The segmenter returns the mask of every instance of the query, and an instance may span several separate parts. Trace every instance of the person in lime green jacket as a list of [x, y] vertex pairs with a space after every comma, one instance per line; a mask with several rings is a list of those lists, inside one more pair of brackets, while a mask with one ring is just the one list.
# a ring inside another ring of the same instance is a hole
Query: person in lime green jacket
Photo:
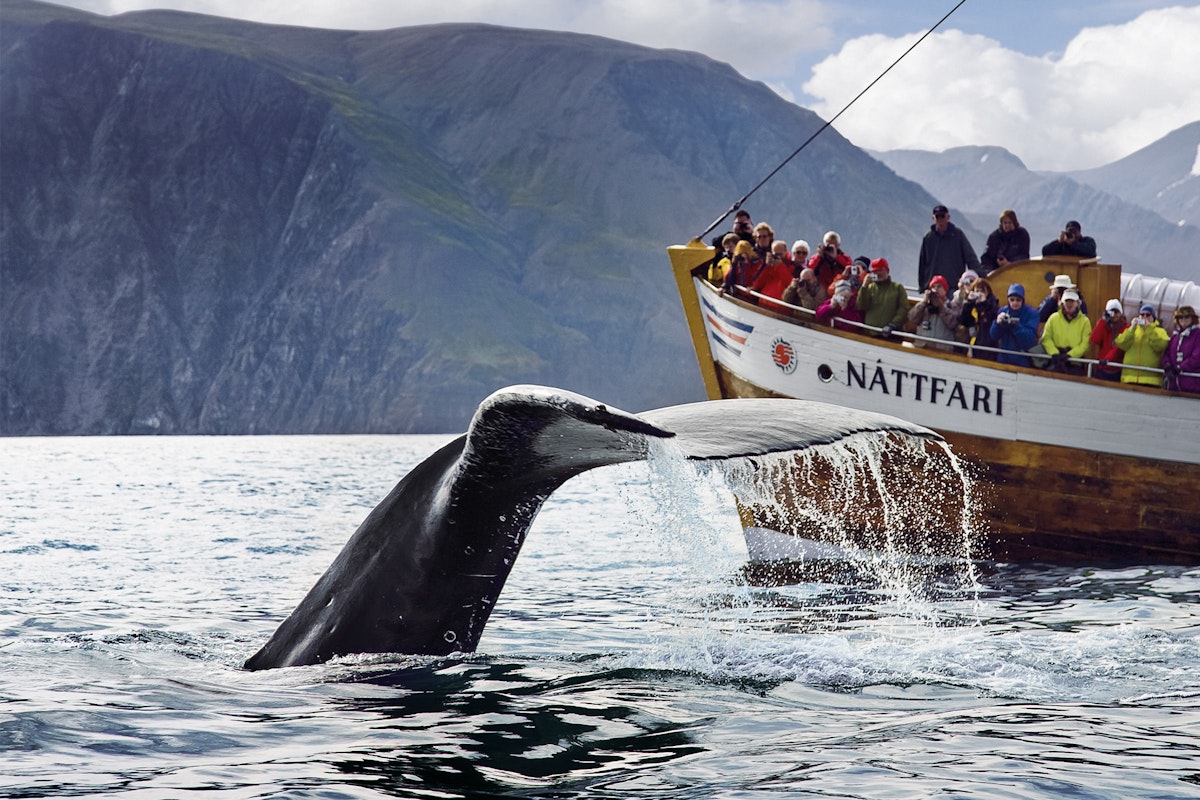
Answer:
[[1041, 339], [1041, 344], [1046, 353], [1051, 356], [1050, 370], [1083, 373], [1083, 367], [1068, 364], [1068, 358], [1083, 358], [1088, 351], [1092, 326], [1087, 316], [1081, 312], [1079, 294], [1073, 289], [1068, 289], [1062, 295], [1059, 310], [1053, 313], [1046, 322]]
[[[1123, 360], [1124, 365], [1158, 368], [1169, 341], [1169, 335], [1159, 324], [1153, 307], [1147, 304], [1140, 308], [1139, 314], [1125, 330], [1116, 337], [1115, 345], [1125, 353]], [[1148, 385], [1162, 385], [1162, 376], [1159, 372], [1122, 368], [1121, 382]]]

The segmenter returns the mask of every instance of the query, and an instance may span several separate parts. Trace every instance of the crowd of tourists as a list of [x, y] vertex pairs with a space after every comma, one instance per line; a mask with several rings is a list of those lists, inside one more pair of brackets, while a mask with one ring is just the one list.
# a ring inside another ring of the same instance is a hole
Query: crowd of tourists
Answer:
[[[788, 245], [767, 222], [754, 223], [748, 211], [738, 209], [732, 230], [713, 240], [718, 252], [708, 268], [708, 280], [719, 289], [780, 312], [797, 307], [811, 311], [819, 324], [889, 338], [902, 329], [915, 333], [912, 344], [1020, 366], [1038, 366], [1060, 372], [1082, 374], [1086, 368], [1076, 360], [1093, 356], [1098, 362], [1093, 373], [1100, 378], [1134, 384], [1161, 385], [1176, 391], [1200, 392], [1200, 331], [1194, 307], [1182, 306], [1174, 311], [1174, 331], [1169, 334], [1150, 305], [1140, 306], [1136, 317], [1127, 320], [1120, 299], [1108, 300], [1102, 318], [1094, 325], [1069, 275], [1057, 275], [1037, 308], [1027, 303], [1025, 286], [1011, 283], [1002, 299], [986, 277], [995, 269], [1030, 258], [1030, 238], [1012, 210], [1003, 211], [980, 259], [961, 229], [953, 225], [945, 205], [936, 205], [932, 213], [933, 224], [923, 238], [918, 260], [920, 298], [910, 306], [907, 289], [892, 278], [886, 258], [849, 257], [836, 230], [826, 232], [815, 251], [802, 238]], [[1042, 254], [1095, 258], [1096, 244], [1073, 219], [1042, 250]]]

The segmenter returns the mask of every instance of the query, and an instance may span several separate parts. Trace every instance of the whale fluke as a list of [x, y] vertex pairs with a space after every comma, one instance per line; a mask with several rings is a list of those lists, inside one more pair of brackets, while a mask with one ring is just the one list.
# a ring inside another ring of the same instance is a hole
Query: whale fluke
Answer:
[[570, 392], [540, 386], [515, 386], [494, 393], [479, 406], [466, 432], [412, 469], [366, 518], [325, 573], [264, 646], [244, 664], [250, 670], [321, 663], [333, 657], [358, 653], [447, 654], [474, 650], [532, 522], [545, 499], [569, 478], [595, 467], [647, 458], [652, 439], [672, 439], [688, 459], [725, 459], [804, 449], [865, 431], [894, 431], [935, 439], [934, 432], [891, 417], [800, 400], [726, 400], [675, 406], [633, 415]]

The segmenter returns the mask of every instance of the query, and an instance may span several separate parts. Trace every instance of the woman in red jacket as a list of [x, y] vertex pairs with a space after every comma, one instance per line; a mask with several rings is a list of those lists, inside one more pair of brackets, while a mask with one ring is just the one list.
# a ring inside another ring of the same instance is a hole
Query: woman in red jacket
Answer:
[[[782, 299], [783, 294], [793, 279], [793, 265], [789, 257], [786, 241], [775, 241], [772, 250], [767, 256], [765, 265], [752, 285], [751, 290], [776, 299]], [[764, 307], [780, 311], [787, 311], [786, 307], [768, 300], [761, 300], [760, 304]]]
[[[1097, 322], [1090, 336], [1091, 344], [1096, 347], [1096, 359], [1111, 364], [1120, 364], [1123, 359], [1123, 351], [1116, 345], [1115, 340], [1129, 325], [1124, 313], [1121, 302], [1117, 299], [1110, 299], [1107, 304], [1103, 318]], [[1121, 369], [1101, 364], [1096, 371], [1096, 376], [1108, 380], [1119, 381]]]

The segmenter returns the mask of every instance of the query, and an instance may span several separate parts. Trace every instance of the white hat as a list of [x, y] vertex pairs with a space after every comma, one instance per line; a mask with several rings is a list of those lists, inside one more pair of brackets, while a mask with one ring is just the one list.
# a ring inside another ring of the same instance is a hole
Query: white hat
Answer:
[[1119, 299], [1114, 298], [1108, 301], [1105, 308], [1106, 312], [1119, 312], [1123, 311], [1123, 307]]
[[1075, 288], [1075, 285], [1072, 281], [1069, 275], [1056, 275], [1052, 284], [1051, 283], [1051, 288], [1059, 288], [1068, 289]]
[[843, 279], [837, 281], [834, 285], [835, 294], [844, 290], [848, 293], [852, 291], [852, 284], [848, 281]]
[[1062, 301], [1071, 300], [1079, 301], [1080, 297], [1077, 292], [1073, 289], [1067, 289], [1063, 294], [1061, 299]]

